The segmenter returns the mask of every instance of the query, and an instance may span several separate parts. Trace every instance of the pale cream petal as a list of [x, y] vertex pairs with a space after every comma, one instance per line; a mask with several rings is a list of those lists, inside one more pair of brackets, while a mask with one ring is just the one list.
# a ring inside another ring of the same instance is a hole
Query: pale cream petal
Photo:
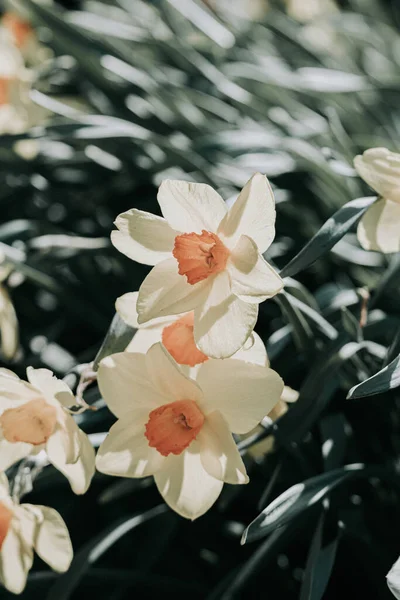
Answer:
[[188, 399], [199, 401], [203, 398], [202, 392], [196, 383], [182, 372], [178, 365], [160, 342], [151, 347], [146, 356], [148, 375], [152, 381], [153, 385], [157, 387], [160, 393], [168, 397], [169, 402]]
[[201, 461], [203, 466], [209, 474], [217, 479], [230, 484], [246, 484], [249, 480], [243, 462], [231, 433], [220, 412], [216, 411], [207, 416], [202, 428], [197, 437], [200, 447]]
[[390, 570], [386, 577], [387, 579], [387, 584], [392, 593], [397, 600], [400, 600], [400, 557], [393, 565]]
[[62, 445], [64, 449], [66, 463], [74, 463], [78, 460], [80, 451], [80, 430], [76, 422], [71, 414], [66, 413], [62, 408], [57, 411], [57, 422], [56, 427], [53, 433], [50, 437], [47, 443], [51, 442], [51, 446], [53, 447], [58, 444]]
[[117, 216], [115, 223], [119, 231], [113, 231], [111, 234], [111, 240], [114, 246], [121, 252], [133, 260], [143, 264], [154, 265], [170, 257], [174, 246], [174, 242], [177, 232], [172, 229], [166, 220], [156, 215], [135, 209], [132, 209]]
[[34, 445], [23, 442], [18, 442], [12, 443], [3, 438], [4, 439], [0, 439], [0, 471], [4, 471], [17, 462], [28, 456], [34, 450]]
[[385, 148], [373, 148], [367, 150], [361, 155], [356, 156], [354, 160], [354, 165], [359, 175], [371, 187], [382, 196], [396, 201], [400, 201], [400, 154], [392, 152]]
[[117, 299], [116, 304], [116, 310], [125, 323], [136, 329], [140, 329], [157, 328], [171, 323], [174, 319], [172, 316], [162, 317], [151, 321], [143, 325], [139, 325], [137, 318], [138, 318], [137, 311], [137, 306], [138, 292], [130, 292], [132, 293], [127, 293]]
[[200, 445], [195, 439], [188, 449], [176, 456], [172, 455], [167, 457], [162, 470], [154, 475], [155, 482], [160, 493], [171, 508], [183, 517], [193, 520], [203, 515], [215, 502], [221, 493], [223, 482], [211, 476], [203, 467], [200, 457]]
[[15, 594], [20, 594], [25, 587], [28, 573], [33, 564], [33, 549], [27, 545], [18, 532], [18, 523], [12, 523], [2, 546], [0, 553], [0, 581], [9, 591]]
[[281, 400], [284, 402], [288, 403], [292, 403], [297, 401], [299, 397], [299, 392], [288, 386], [284, 386], [284, 389], [281, 396]]
[[128, 346], [127, 345], [126, 351], [130, 352], [134, 352], [141, 353], [145, 354], [149, 349], [152, 346], [156, 343], [160, 342], [162, 337], [162, 333], [164, 326], [160, 326], [156, 327], [145, 327], [140, 329], [136, 332]]
[[80, 451], [78, 460], [74, 463], [67, 463], [65, 449], [62, 444], [54, 442], [54, 435], [49, 439], [46, 446], [47, 455], [50, 463], [57, 469], [69, 480], [71, 487], [75, 494], [83, 494], [87, 491], [95, 471], [95, 453], [93, 447], [86, 434], [81, 430], [79, 430]]
[[0, 323], [1, 345], [2, 353], [7, 360], [11, 360], [15, 355], [18, 349], [19, 342], [18, 329], [18, 322], [14, 307], [7, 290], [4, 285], [0, 285]]
[[212, 279], [212, 285], [205, 302], [194, 310], [194, 336], [196, 344], [203, 353], [210, 357], [217, 358], [225, 358], [231, 356], [241, 348], [253, 331], [258, 315], [258, 305], [246, 303], [231, 293], [229, 275], [226, 271], [219, 274]]
[[0, 472], [0, 497], [1, 499], [6, 498], [9, 496], [9, 484], [7, 476], [4, 472]]
[[231, 288], [233, 293], [245, 302], [254, 303], [259, 303], [274, 296], [282, 290], [284, 286], [283, 281], [276, 271], [267, 263], [258, 251], [257, 247], [254, 241], [246, 235], [242, 235], [233, 250], [227, 265], [227, 268], [231, 278]]
[[26, 510], [33, 510], [34, 514], [40, 513], [41, 519], [37, 526], [34, 542], [34, 549], [41, 559], [45, 562], [54, 570], [58, 572], [64, 572], [68, 570], [73, 557], [73, 550], [67, 526], [59, 513], [52, 508], [46, 506], [23, 504], [22, 507]]
[[7, 369], [0, 369], [0, 413], [4, 410], [15, 407], [34, 399], [38, 398], [38, 391], [30, 384], [20, 379]]
[[197, 381], [204, 393], [204, 400], [199, 404], [206, 415], [216, 410], [220, 411], [232, 432], [241, 434], [246, 433], [255, 427], [270, 411], [280, 399], [284, 385], [282, 380], [276, 372], [269, 368], [233, 359], [229, 359], [222, 361], [208, 361], [201, 366], [198, 373]]
[[140, 287], [137, 305], [138, 317], [138, 322], [140, 325], [156, 318], [171, 315], [175, 315], [192, 310], [202, 302], [206, 296], [210, 285], [210, 277], [193, 285], [188, 284], [186, 276], [178, 274], [178, 263], [175, 258], [171, 258], [162, 262], [155, 266], [147, 276]]
[[35, 369], [32, 367], [27, 367], [27, 376], [29, 381], [44, 397], [47, 401], [57, 400], [62, 406], [69, 407], [74, 406], [76, 403], [75, 397], [69, 387], [64, 381], [60, 380], [48, 369], [43, 368]]
[[269, 366], [269, 361], [264, 343], [260, 337], [257, 333], [253, 331], [251, 335], [246, 341], [243, 347], [231, 357], [234, 359], [249, 362], [263, 366]]
[[170, 401], [169, 396], [155, 387], [149, 375], [145, 354], [125, 352], [109, 356], [101, 361], [98, 372], [98, 383], [101, 394], [110, 410], [119, 418], [136, 408], [145, 408], [149, 411]]
[[371, 250], [380, 251], [384, 253], [392, 253], [400, 251], [400, 203], [384, 199], [380, 199], [369, 208], [359, 223], [357, 231], [357, 237], [362, 247], [367, 250]]
[[247, 183], [241, 192], [239, 196], [220, 225], [218, 232], [226, 239], [230, 248], [234, 247], [242, 234], [249, 236], [254, 240], [261, 254], [265, 252], [271, 244], [275, 236], [275, 219], [276, 217], [274, 196], [267, 178], [260, 173], [256, 173]]
[[163, 215], [170, 225], [174, 229], [183, 233], [189, 233], [193, 232], [200, 233], [203, 229], [210, 232], [216, 232], [217, 228], [227, 212], [226, 206], [220, 195], [209, 185], [176, 180], [167, 180], [162, 182], [158, 192], [158, 201]]
[[162, 469], [166, 459], [155, 449], [150, 447], [145, 436], [145, 425], [149, 417], [149, 413], [140, 409], [127, 414], [120, 420], [112, 426], [105, 440], [99, 448], [96, 459], [96, 466], [99, 471], [106, 474], [115, 476], [137, 478], [152, 475]]

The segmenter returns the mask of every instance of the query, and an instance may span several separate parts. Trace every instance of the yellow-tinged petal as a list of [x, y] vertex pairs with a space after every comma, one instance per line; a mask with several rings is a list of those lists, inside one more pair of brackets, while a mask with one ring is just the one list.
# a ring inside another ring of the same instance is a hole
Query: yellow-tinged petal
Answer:
[[204, 468], [201, 461], [199, 442], [195, 440], [186, 450], [179, 455], [171, 455], [166, 458], [163, 469], [154, 475], [155, 482], [160, 493], [171, 508], [183, 517], [193, 520], [203, 515], [215, 502], [221, 493], [223, 482], [211, 476]]
[[362, 247], [367, 250], [371, 250], [380, 251], [384, 253], [392, 253], [400, 251], [400, 202], [396, 202], [382, 198], [373, 204], [367, 211], [358, 225], [357, 234], [358, 239]]
[[226, 421], [231, 431], [235, 433], [246, 433], [255, 427], [272, 409], [279, 401], [285, 384], [276, 372], [269, 368], [233, 359], [228, 359], [223, 361], [208, 361], [200, 367], [197, 377], [197, 382], [200, 386], [204, 394], [204, 399], [201, 403], [201, 408], [206, 415], [216, 410], [220, 412]]
[[367, 150], [361, 155], [356, 156], [354, 160], [354, 165], [361, 178], [380, 195], [388, 199], [395, 201], [400, 202], [400, 154], [392, 152], [385, 148], [373, 148]]

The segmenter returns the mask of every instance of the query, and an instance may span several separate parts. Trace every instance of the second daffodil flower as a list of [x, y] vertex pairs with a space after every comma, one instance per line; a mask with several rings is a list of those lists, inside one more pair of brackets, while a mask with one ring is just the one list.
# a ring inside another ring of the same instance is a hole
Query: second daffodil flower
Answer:
[[96, 462], [98, 470], [107, 474], [134, 478], [153, 475], [159, 491], [169, 506], [185, 518], [194, 519], [202, 515], [214, 504], [222, 489], [223, 483], [244, 484], [248, 482], [246, 470], [231, 433], [243, 434], [254, 428], [279, 400], [283, 389], [283, 382], [277, 373], [269, 368], [232, 359], [221, 361], [208, 361], [201, 365], [194, 380], [186, 376], [159, 342], [152, 346], [146, 355], [126, 352], [107, 357], [99, 364], [98, 381], [101, 393], [110, 409], [118, 418], [98, 451]]
[[27, 368], [28, 382], [21, 380], [16, 374], [6, 369], [0, 369], [0, 472], [8, 469], [11, 465], [29, 455], [35, 454], [44, 449], [50, 463], [67, 477], [75, 494], [84, 494], [88, 488], [94, 473], [95, 465], [95, 455], [94, 450], [86, 434], [79, 428], [69, 410], [77, 402], [67, 384], [53, 376], [52, 372], [46, 369]]
[[251, 178], [229, 211], [220, 195], [208, 185], [171, 180], [164, 181], [159, 188], [158, 201], [164, 218], [135, 209], [119, 215], [116, 221], [118, 231], [112, 232], [111, 239], [116, 248], [132, 259], [142, 263], [155, 266], [145, 279], [140, 289], [137, 305], [138, 322], [142, 324], [159, 317], [194, 311], [194, 334], [196, 345], [207, 357], [222, 358], [231, 356], [242, 347], [252, 332], [258, 316], [258, 304], [280, 292], [283, 286], [283, 281], [262, 256], [275, 238], [275, 206], [273, 194], [266, 177], [258, 173]]
[[64, 572], [68, 570], [73, 556], [73, 550], [68, 530], [62, 518], [56, 510], [46, 506], [27, 504], [20, 504], [11, 499], [7, 478], [4, 474], [0, 474], [0, 582], [11, 592], [17, 594], [21, 593], [25, 587], [28, 573], [32, 566], [35, 551], [52, 569], [58, 572]]
[[380, 198], [369, 208], [359, 223], [357, 234], [360, 243], [364, 249], [392, 253], [400, 251], [400, 154], [392, 152], [385, 148], [372, 148], [355, 157], [354, 162], [356, 170], [362, 179], [379, 194]]

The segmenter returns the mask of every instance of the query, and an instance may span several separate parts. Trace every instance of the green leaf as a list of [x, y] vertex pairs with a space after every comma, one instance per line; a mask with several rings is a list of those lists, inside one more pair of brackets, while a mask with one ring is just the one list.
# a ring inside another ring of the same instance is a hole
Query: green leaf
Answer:
[[284, 267], [280, 273], [281, 277], [294, 276], [299, 272], [307, 268], [332, 248], [361, 218], [366, 211], [376, 200], [376, 196], [372, 197], [363, 197], [349, 202], [340, 208], [321, 228], [300, 252]]
[[355, 475], [365, 470], [364, 464], [356, 463], [313, 477], [301, 483], [296, 484], [288, 489], [271, 503], [247, 528], [243, 534], [242, 543], [253, 541], [261, 538], [293, 520], [297, 516], [323, 500], [337, 487]]
[[355, 386], [349, 391], [347, 398], [350, 399], [358, 398], [375, 395], [387, 392], [400, 386], [400, 354], [392, 362], [370, 378]]
[[293, 338], [298, 349], [303, 352], [309, 352], [313, 346], [313, 334], [306, 320], [302, 314], [291, 301], [291, 296], [285, 292], [282, 292], [275, 296], [274, 299], [281, 309], [284, 316], [292, 328]]
[[93, 362], [93, 370], [97, 371], [100, 361], [104, 358], [115, 353], [124, 351], [133, 337], [135, 330], [124, 322], [119, 316], [117, 312], [114, 317], [104, 340]]

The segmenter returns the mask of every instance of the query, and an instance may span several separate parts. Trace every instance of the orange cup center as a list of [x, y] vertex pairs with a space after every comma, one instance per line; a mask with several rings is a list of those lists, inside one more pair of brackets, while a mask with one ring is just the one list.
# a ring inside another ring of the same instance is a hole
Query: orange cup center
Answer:
[[18, 407], [4, 411], [0, 418], [0, 423], [5, 439], [12, 443], [19, 442], [24, 442], [36, 445], [40, 445], [46, 442], [54, 431], [56, 424], [56, 408], [50, 405], [43, 399], [34, 399]]
[[23, 20], [13, 13], [7, 11], [4, 15], [1, 21], [2, 25], [10, 32], [14, 39], [15, 44], [18, 48], [22, 48], [29, 37], [33, 33], [33, 29], [29, 23]]
[[173, 251], [173, 255], [178, 261], [178, 271], [180, 275], [186, 275], [188, 283], [193, 285], [201, 281], [214, 274], [225, 270], [227, 261], [230, 253], [217, 235], [203, 230], [201, 234], [193, 233], [182, 234], [176, 237]]
[[145, 430], [145, 435], [148, 441], [149, 446], [155, 448], [158, 452], [164, 456], [171, 454], [178, 455], [183, 452], [197, 436], [203, 425], [205, 417], [194, 400], [179, 400], [159, 407], [150, 412], [148, 421]]
[[194, 336], [194, 313], [190, 312], [163, 329], [162, 336], [162, 342], [164, 346], [175, 360], [179, 364], [191, 366], [205, 362], [208, 358], [205, 354], [198, 349], [195, 343]]
[[2, 546], [8, 532], [10, 525], [13, 513], [4, 503], [0, 501], [0, 550]]

